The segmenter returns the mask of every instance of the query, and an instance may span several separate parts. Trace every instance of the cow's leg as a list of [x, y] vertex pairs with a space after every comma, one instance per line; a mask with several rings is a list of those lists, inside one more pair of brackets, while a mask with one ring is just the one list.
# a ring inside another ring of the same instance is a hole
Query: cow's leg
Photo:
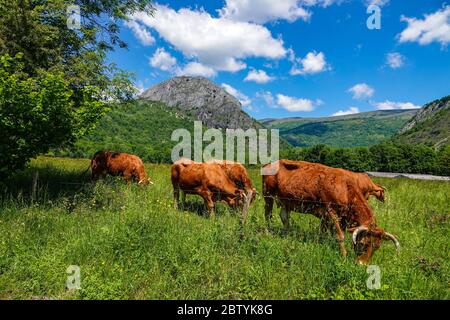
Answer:
[[336, 213], [333, 209], [329, 208], [328, 208], [327, 212], [330, 219], [332, 223], [333, 223], [336, 230], [336, 237], [338, 241], [340, 249], [340, 251], [343, 256], [347, 256], [347, 253], [344, 242], [345, 241], [345, 237], [344, 233], [341, 228], [339, 219]]
[[213, 193], [207, 189], [200, 189], [202, 190], [198, 190], [197, 194], [201, 196], [204, 200], [205, 207], [207, 211], [206, 215], [209, 217], [212, 215], [214, 215], [214, 208]]
[[289, 209], [285, 206], [283, 205], [280, 212], [280, 216], [283, 224], [286, 231], [289, 231], [290, 227], [289, 214]]
[[266, 222], [268, 227], [270, 227], [270, 223], [272, 218], [272, 213], [273, 209], [274, 199], [271, 197], [266, 197], [264, 198], [265, 202], [265, 216]]
[[181, 191], [181, 204], [182, 208], [185, 208], [186, 200], [186, 193], [183, 191]]
[[173, 188], [174, 206], [173, 204], [174, 209], [176, 209], [177, 210], [179, 206], [179, 195], [180, 191], [179, 187], [174, 185]]

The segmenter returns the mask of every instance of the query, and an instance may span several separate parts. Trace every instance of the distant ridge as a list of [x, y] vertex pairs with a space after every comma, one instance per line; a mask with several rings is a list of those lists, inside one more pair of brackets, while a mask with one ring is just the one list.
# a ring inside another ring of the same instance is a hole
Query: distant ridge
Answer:
[[335, 116], [316, 118], [305, 118], [297, 117], [278, 119], [261, 119], [262, 124], [270, 128], [275, 128], [280, 130], [280, 135], [293, 145], [303, 147], [308, 147], [320, 144], [326, 144], [335, 147], [346, 147], [369, 146], [391, 139], [404, 125], [409, 120], [419, 111], [416, 108], [409, 110], [382, 110], [366, 112], [351, 115]]

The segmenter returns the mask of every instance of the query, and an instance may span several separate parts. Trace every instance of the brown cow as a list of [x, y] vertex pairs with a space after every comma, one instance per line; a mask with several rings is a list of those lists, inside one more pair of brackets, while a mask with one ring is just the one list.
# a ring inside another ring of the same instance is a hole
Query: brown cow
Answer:
[[[223, 170], [230, 180], [234, 182], [237, 187], [245, 192], [248, 203], [245, 205], [249, 206], [255, 200], [257, 193], [256, 188], [254, 188], [251, 180], [245, 167], [240, 163], [228, 160], [219, 160], [213, 159], [205, 162], [211, 164], [216, 164], [220, 165]], [[181, 158], [173, 164], [182, 164], [186, 165], [195, 164], [201, 164], [201, 162], [196, 162], [190, 159], [186, 158]], [[184, 206], [186, 196], [184, 192], [181, 192], [181, 201]], [[247, 216], [243, 216], [244, 221]]]
[[[344, 173], [349, 175], [353, 178], [363, 194], [366, 200], [368, 200], [370, 196], [374, 196], [381, 202], [385, 201], [385, 189], [384, 187], [373, 182], [367, 173], [359, 173], [339, 168], [334, 169], [339, 170]], [[314, 163], [303, 161], [283, 160], [284, 163], [293, 165], [297, 164], [301, 164], [304, 166], [312, 165], [317, 167], [318, 166], [322, 166], [326, 168], [327, 166], [318, 163]]]
[[218, 201], [224, 200], [230, 207], [242, 209], [244, 217], [248, 209], [245, 192], [237, 187], [227, 176], [219, 164], [198, 163], [186, 164], [184, 163], [172, 164], [171, 173], [171, 178], [174, 191], [174, 207], [178, 209], [179, 203], [179, 194], [181, 190], [185, 194], [195, 194], [199, 195], [203, 198], [209, 215], [214, 213], [214, 203]]
[[257, 192], [253, 185], [251, 180], [245, 167], [240, 163], [228, 160], [211, 160], [206, 163], [215, 163], [220, 165], [225, 171], [227, 175], [236, 185], [240, 189], [245, 190], [247, 196], [251, 204], [255, 200]]
[[329, 167], [301, 161], [289, 161], [281, 160], [264, 166], [265, 170], [278, 166], [277, 174], [263, 176], [263, 190], [265, 202], [265, 211], [266, 219], [270, 220], [274, 200], [281, 205], [280, 215], [285, 227], [289, 229], [289, 211], [296, 211], [313, 214], [326, 221], [332, 223], [336, 231], [336, 237], [339, 243], [341, 253], [345, 256], [347, 252], [344, 245], [344, 229], [353, 233], [352, 238], [358, 261], [363, 264], [368, 263], [375, 250], [379, 248], [382, 239], [392, 240], [399, 250], [399, 243], [395, 237], [376, 225], [376, 221], [374, 215], [358, 185], [353, 177], [339, 169]]
[[145, 171], [144, 165], [141, 159], [137, 156], [125, 153], [102, 151], [98, 151], [93, 157], [91, 161], [91, 167], [92, 173], [91, 180], [96, 181], [101, 177], [105, 177], [106, 175], [119, 176], [123, 176], [126, 182], [134, 180], [141, 184], [147, 185], [148, 183], [153, 184], [148, 177]]

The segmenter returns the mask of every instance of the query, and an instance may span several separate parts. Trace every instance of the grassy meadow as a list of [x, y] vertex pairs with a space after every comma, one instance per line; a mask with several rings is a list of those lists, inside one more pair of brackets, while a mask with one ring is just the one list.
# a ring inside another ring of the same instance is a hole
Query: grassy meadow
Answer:
[[[147, 171], [155, 184], [147, 187], [124, 183], [120, 180], [108, 179], [95, 185], [88, 183], [89, 173], [81, 174], [89, 165], [89, 160], [41, 157], [32, 161], [26, 170], [9, 180], [0, 195], [0, 299], [275, 299], [450, 299], [450, 287], [450, 183], [399, 179], [375, 179], [389, 189], [386, 204], [370, 199], [380, 226], [397, 236], [402, 246], [401, 254], [397, 256], [392, 242], [384, 242], [371, 261], [381, 269], [381, 289], [369, 290], [366, 285], [369, 276], [365, 266], [356, 265], [349, 234], [346, 241], [349, 257], [341, 257], [333, 235], [319, 233], [319, 219], [309, 215], [293, 214], [292, 232], [285, 234], [276, 209], [272, 228], [267, 232], [263, 210], [263, 199], [259, 197], [251, 207], [247, 224], [242, 227], [238, 216], [223, 204], [219, 205], [216, 217], [207, 219], [202, 216], [202, 202], [199, 197], [188, 196], [189, 207], [185, 211], [173, 210], [169, 165], [147, 165]], [[67, 269], [72, 264], [81, 268], [81, 290], [66, 289]], [[39, 171], [38, 188], [33, 200], [31, 195], [32, 173]], [[249, 171], [257, 188], [261, 193], [261, 180], [257, 168]]]

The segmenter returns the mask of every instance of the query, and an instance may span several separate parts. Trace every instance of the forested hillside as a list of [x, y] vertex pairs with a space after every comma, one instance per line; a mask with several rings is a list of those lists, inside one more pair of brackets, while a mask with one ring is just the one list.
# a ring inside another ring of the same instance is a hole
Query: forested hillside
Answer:
[[426, 105], [411, 119], [394, 139], [397, 143], [421, 143], [438, 148], [446, 145], [450, 145], [450, 95], [441, 99], [432, 102]]
[[382, 111], [367, 112], [353, 115], [319, 118], [297, 118], [275, 119], [262, 120], [262, 123], [269, 128], [275, 128], [280, 130], [280, 135], [293, 145], [301, 147], [309, 147], [320, 144], [325, 144], [334, 147], [344, 147], [367, 146], [375, 145], [383, 141], [388, 140], [400, 130], [408, 120], [412, 118], [417, 111], [415, 110], [388, 110]]
[[75, 157], [91, 157], [97, 150], [114, 150], [136, 154], [142, 157], [145, 161], [154, 162], [163, 162], [170, 163], [170, 158], [171, 150], [176, 143], [171, 140], [172, 131], [178, 128], [183, 128], [193, 132], [193, 119], [176, 109], [168, 108], [163, 103], [138, 101], [128, 105], [116, 105], [111, 110], [101, 121], [97, 128], [87, 135], [75, 143], [73, 147], [54, 152], [58, 155], [65, 155]]

